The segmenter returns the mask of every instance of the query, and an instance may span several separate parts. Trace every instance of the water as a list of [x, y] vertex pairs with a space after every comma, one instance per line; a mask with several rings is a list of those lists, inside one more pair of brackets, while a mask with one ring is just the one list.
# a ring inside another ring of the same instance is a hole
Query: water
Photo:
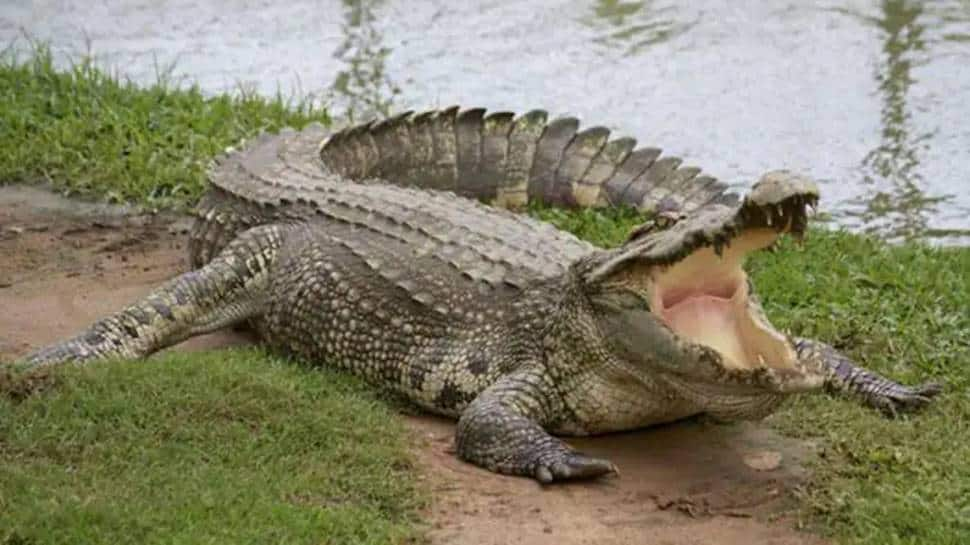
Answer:
[[262, 93], [313, 96], [355, 120], [390, 111], [460, 104], [519, 111], [541, 106], [555, 114], [575, 114], [589, 124], [600, 124], [685, 158], [742, 190], [767, 169], [787, 168], [807, 173], [820, 181], [824, 208], [841, 224], [891, 239], [922, 238], [945, 244], [970, 244], [970, 0], [822, 2], [711, 0], [689, 2], [599, 0], [464, 1], [374, 0], [209, 1], [163, 0], [118, 2], [74, 0], [7, 1], [0, 8], [0, 38], [26, 50], [25, 34], [50, 43], [62, 60], [90, 53], [138, 82], [153, 83], [162, 74], [194, 82], [210, 93], [248, 88]]

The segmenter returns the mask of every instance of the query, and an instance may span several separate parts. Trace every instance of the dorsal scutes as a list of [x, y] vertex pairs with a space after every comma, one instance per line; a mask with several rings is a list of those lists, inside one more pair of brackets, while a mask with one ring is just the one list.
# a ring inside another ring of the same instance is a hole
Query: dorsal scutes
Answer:
[[[219, 192], [217, 212], [233, 207], [256, 210], [249, 214], [256, 219], [240, 227], [275, 221], [303, 221], [307, 218], [318, 217], [400, 241], [407, 247], [425, 248], [428, 257], [456, 269], [466, 276], [494, 289], [509, 286], [521, 287], [531, 279], [559, 274], [567, 264], [562, 258], [562, 248], [552, 250], [540, 244], [537, 248], [529, 234], [540, 233], [565, 243], [569, 255], [579, 255], [589, 250], [589, 245], [540, 222], [508, 211], [499, 211], [505, 221], [495, 222], [496, 211], [481, 203], [447, 192], [382, 184], [354, 183], [338, 173], [334, 165], [325, 165], [313, 150], [319, 148], [324, 136], [318, 126], [310, 130], [263, 136], [223, 159], [209, 172], [215, 191]], [[223, 238], [223, 224], [236, 225], [208, 209], [201, 219], [196, 247], [201, 248], [195, 264], [204, 263], [218, 248], [213, 247], [213, 237]], [[384, 124], [374, 141], [383, 141], [405, 124], [403, 118]], [[427, 120], [434, 116], [423, 115], [419, 120]]]
[[406, 112], [384, 120], [361, 124], [339, 131], [323, 141], [319, 151], [323, 162], [331, 170], [355, 182], [378, 178], [396, 185], [446, 190], [504, 208], [517, 208], [534, 201], [568, 207], [629, 206], [646, 211], [654, 210], [661, 202], [679, 207], [685, 214], [710, 202], [730, 200], [726, 185], [673, 157], [665, 157], [657, 147], [635, 148], [636, 140], [628, 137], [612, 138], [609, 128], [597, 126], [583, 128], [575, 117], [561, 117], [550, 120], [546, 110], [533, 110], [519, 116], [505, 111], [490, 113], [484, 109], [452, 107], [418, 113]]

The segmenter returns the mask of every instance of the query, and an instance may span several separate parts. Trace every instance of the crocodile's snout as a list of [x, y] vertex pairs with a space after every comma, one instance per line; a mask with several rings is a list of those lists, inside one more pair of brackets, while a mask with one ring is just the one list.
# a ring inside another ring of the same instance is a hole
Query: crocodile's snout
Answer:
[[779, 233], [790, 233], [800, 238], [807, 227], [808, 217], [806, 207], [814, 207], [819, 199], [819, 192], [816, 183], [809, 178], [787, 171], [771, 171], [762, 176], [742, 202], [738, 210], [734, 226], [735, 230], [744, 230], [762, 228], [770, 228]]
[[796, 196], [806, 199], [813, 198], [817, 201], [819, 193], [816, 183], [807, 177], [786, 170], [777, 170], [766, 173], [754, 185], [746, 200], [759, 206], [764, 206], [781, 203], [790, 198]]

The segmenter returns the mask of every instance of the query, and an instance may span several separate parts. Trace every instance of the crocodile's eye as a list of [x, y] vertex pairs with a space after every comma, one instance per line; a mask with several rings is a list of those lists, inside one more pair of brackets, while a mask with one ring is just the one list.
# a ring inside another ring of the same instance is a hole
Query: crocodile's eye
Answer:
[[656, 216], [631, 230], [627, 238], [628, 242], [641, 238], [649, 234], [665, 230], [671, 227], [680, 221], [686, 219], [686, 215], [675, 212], [658, 212]]
[[656, 229], [664, 229], [668, 228], [673, 225], [677, 222], [679, 218], [670, 215], [662, 214], [654, 218], [653, 222]]

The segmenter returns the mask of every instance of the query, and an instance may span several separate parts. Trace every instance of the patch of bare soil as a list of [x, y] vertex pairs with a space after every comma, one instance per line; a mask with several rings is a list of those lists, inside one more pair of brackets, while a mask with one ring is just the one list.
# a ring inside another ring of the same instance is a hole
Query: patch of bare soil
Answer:
[[[434, 494], [428, 513], [431, 542], [446, 544], [706, 544], [757, 544], [794, 545], [824, 543], [817, 537], [794, 530], [784, 513], [792, 507], [791, 490], [805, 478], [800, 462], [809, 450], [806, 445], [782, 438], [758, 424], [722, 425], [692, 421], [642, 431], [570, 441], [583, 451], [615, 461], [622, 476], [594, 481], [542, 487], [531, 480], [496, 475], [456, 460], [452, 450], [453, 423], [432, 417], [406, 417], [414, 434], [423, 475]], [[0, 361], [76, 332], [95, 319], [120, 308], [186, 268], [185, 231], [189, 225], [186, 217], [141, 214], [135, 211], [70, 201], [34, 187], [0, 186]], [[244, 334], [222, 332], [192, 339], [175, 348], [183, 351], [250, 342]]]

